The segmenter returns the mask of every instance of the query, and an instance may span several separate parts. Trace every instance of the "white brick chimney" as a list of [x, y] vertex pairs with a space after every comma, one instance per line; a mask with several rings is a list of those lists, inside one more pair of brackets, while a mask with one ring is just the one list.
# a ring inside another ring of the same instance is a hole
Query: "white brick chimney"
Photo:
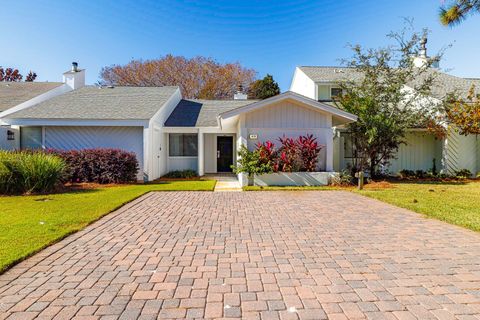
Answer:
[[73, 89], [74, 90], [78, 89], [85, 86], [85, 70], [83, 69], [78, 69], [78, 63], [76, 62], [72, 62], [72, 65], [71, 70], [67, 71], [68, 72], [63, 73], [63, 82]]

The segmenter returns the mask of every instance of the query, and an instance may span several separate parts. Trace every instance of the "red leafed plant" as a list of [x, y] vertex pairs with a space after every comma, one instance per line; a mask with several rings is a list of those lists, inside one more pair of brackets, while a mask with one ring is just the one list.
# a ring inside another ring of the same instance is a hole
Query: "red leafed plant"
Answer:
[[277, 151], [275, 148], [275, 144], [271, 141], [267, 140], [266, 142], [261, 143], [257, 143], [256, 148], [258, 150], [260, 157], [260, 162], [264, 164], [267, 164], [271, 166], [274, 172], [278, 171], [279, 167], [277, 159], [278, 159]]
[[284, 136], [278, 139], [282, 145], [279, 149], [279, 171], [286, 172], [292, 172], [299, 171], [301, 167], [302, 162], [300, 158], [301, 156], [299, 148], [297, 143], [295, 139]]
[[302, 164], [302, 171], [312, 172], [316, 170], [318, 159], [319, 154], [323, 146], [319, 145], [316, 138], [311, 134], [304, 136], [300, 136], [296, 141], [301, 156]]

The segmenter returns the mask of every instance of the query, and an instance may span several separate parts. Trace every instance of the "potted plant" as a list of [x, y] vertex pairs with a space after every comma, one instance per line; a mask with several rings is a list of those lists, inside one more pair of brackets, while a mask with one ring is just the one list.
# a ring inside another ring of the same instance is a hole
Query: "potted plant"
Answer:
[[273, 168], [269, 162], [265, 163], [261, 158], [260, 152], [258, 149], [254, 151], [250, 151], [245, 145], [242, 145], [238, 152], [238, 158], [237, 165], [232, 167], [234, 173], [238, 174], [245, 173], [248, 178], [248, 185], [250, 186], [254, 185], [254, 180], [255, 174], [265, 174], [273, 172]]

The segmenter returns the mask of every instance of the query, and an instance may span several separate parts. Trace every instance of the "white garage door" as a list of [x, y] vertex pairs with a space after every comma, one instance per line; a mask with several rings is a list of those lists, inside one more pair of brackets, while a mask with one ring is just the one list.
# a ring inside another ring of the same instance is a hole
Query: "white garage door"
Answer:
[[45, 127], [45, 144], [46, 148], [50, 148], [64, 150], [73, 150], [93, 148], [116, 148], [135, 153], [140, 166], [138, 179], [143, 180], [143, 127], [101, 127], [85, 126], [83, 127]]

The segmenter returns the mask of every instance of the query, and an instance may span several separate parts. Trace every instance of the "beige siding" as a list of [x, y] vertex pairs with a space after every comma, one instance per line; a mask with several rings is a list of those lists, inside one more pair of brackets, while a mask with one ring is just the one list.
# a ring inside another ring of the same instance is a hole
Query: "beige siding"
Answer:
[[442, 167], [441, 158], [442, 160], [441, 146], [442, 142], [431, 134], [424, 132], [414, 132], [407, 134], [406, 143], [401, 145], [395, 159], [391, 161], [389, 171], [394, 174], [404, 169], [413, 170], [422, 170], [427, 171], [433, 168], [433, 159], [435, 158], [437, 170], [440, 171]]
[[299, 105], [289, 101], [283, 101], [278, 103], [277, 103], [246, 114], [245, 120], [246, 120], [245, 126], [248, 128], [289, 128], [293, 129], [302, 128], [324, 128], [331, 127], [331, 115]]

